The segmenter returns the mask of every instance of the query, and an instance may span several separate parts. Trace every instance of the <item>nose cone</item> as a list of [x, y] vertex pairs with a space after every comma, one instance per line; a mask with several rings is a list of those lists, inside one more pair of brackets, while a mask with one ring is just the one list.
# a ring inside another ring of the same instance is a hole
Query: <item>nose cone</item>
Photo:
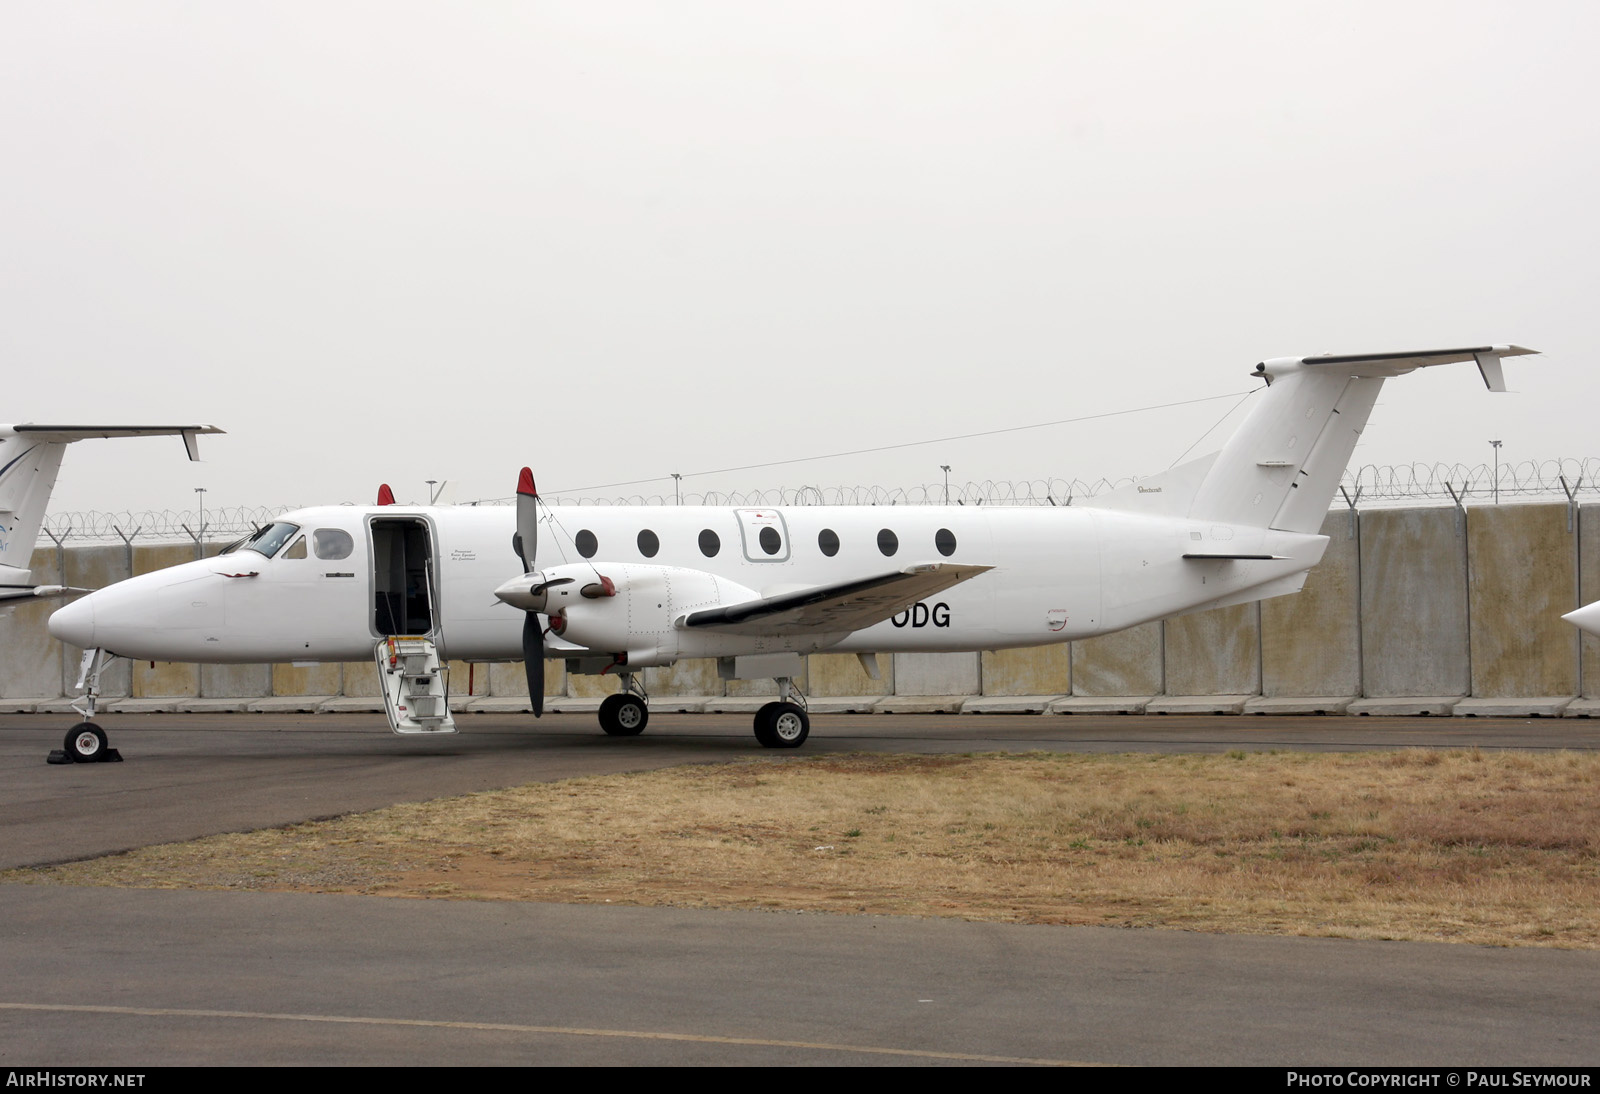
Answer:
[[58, 609], [49, 617], [48, 628], [51, 635], [59, 641], [84, 649], [95, 648], [98, 644], [95, 639], [95, 622], [94, 595], [89, 595]]
[[1600, 600], [1566, 614], [1561, 617], [1586, 632], [1591, 634], [1600, 635]]
[[495, 590], [494, 595], [502, 602], [525, 611], [544, 611], [547, 599], [541, 575], [537, 574], [520, 575], [505, 582]]

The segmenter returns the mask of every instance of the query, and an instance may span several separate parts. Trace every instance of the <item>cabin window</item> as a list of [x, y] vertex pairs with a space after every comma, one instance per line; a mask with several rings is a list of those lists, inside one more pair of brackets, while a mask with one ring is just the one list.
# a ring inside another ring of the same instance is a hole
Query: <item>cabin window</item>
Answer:
[[704, 556], [708, 558], [714, 557], [720, 552], [720, 538], [717, 533], [710, 529], [703, 529], [699, 535], [698, 540], [699, 548]]
[[339, 560], [349, 557], [353, 551], [353, 537], [346, 531], [339, 529], [318, 529], [313, 533], [312, 540], [313, 550], [317, 558], [325, 560]]
[[957, 546], [956, 536], [949, 529], [941, 528], [935, 534], [935, 545], [940, 554], [946, 557], [953, 555]]
[[758, 542], [763, 551], [769, 555], [777, 555], [782, 548], [782, 538], [776, 529], [770, 526], [761, 527], [758, 536]]
[[840, 546], [840, 539], [834, 530], [825, 528], [818, 534], [818, 547], [826, 557], [833, 557], [838, 553]]
[[877, 544], [881, 553], [886, 556], [892, 556], [898, 551], [898, 537], [891, 529], [881, 529], [877, 537]]
[[574, 541], [576, 549], [583, 558], [592, 558], [597, 553], [598, 547], [596, 536], [593, 532], [587, 529], [578, 531]]
[[645, 558], [653, 558], [658, 552], [660, 546], [658, 536], [651, 529], [644, 529], [639, 532], [637, 539], [638, 550]]
[[287, 559], [303, 559], [307, 557], [307, 551], [306, 538], [301, 536], [285, 551], [281, 557]]

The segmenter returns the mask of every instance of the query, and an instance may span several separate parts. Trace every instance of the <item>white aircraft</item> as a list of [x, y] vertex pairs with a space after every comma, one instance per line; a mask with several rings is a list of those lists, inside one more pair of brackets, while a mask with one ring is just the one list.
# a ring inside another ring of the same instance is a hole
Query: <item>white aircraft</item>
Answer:
[[1563, 615], [1562, 618], [1587, 633], [1600, 636], [1600, 601], [1596, 601]]
[[91, 722], [99, 670], [109, 657], [202, 662], [343, 661], [377, 657], [391, 726], [399, 733], [453, 731], [441, 670], [443, 659], [525, 662], [534, 715], [541, 713], [545, 658], [564, 657], [570, 673], [617, 673], [623, 686], [599, 708], [601, 727], [610, 735], [636, 735], [649, 719], [641, 670], [687, 658], [716, 658], [724, 678], [774, 678], [780, 694], [754, 717], [755, 736], [766, 747], [798, 747], [810, 732], [804, 702], [793, 683], [808, 652], [854, 652], [875, 677], [877, 652], [968, 651], [1049, 644], [1101, 635], [1155, 619], [1298, 591], [1327, 546], [1319, 528], [1384, 379], [1434, 365], [1475, 360], [1490, 390], [1504, 391], [1500, 358], [1536, 352], [1504, 345], [1432, 351], [1274, 359], [1255, 366], [1267, 388], [1222, 451], [1072, 507], [545, 507], [524, 468], [516, 507], [322, 507], [291, 512], [219, 556], [123, 581], [59, 609], [49, 621], [53, 636], [85, 649], [86, 722], [68, 734], [67, 753], [87, 762], [106, 750], [105, 734]]
[[223, 432], [212, 426], [95, 426], [22, 424], [0, 426], [0, 604], [36, 597], [59, 597], [90, 591], [62, 586], [30, 584], [32, 554], [67, 445], [83, 439], [173, 435], [182, 436], [190, 460], [198, 460], [198, 435]]

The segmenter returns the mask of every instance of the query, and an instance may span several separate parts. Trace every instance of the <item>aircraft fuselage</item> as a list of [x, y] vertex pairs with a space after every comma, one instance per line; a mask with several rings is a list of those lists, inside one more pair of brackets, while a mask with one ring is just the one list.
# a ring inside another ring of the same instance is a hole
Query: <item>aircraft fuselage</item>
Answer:
[[[626, 588], [626, 649], [586, 646], [595, 655], [627, 654], [632, 667], [698, 657], [770, 652], [964, 651], [1040, 645], [1090, 637], [1198, 608], [1295, 591], [1327, 545], [1319, 535], [1082, 507], [725, 507], [549, 507], [541, 520], [536, 570], [580, 564]], [[118, 582], [62, 609], [52, 618], [51, 631], [66, 641], [136, 659], [222, 663], [365, 660], [385, 634], [432, 633], [444, 655], [465, 660], [520, 660], [523, 613], [495, 599], [494, 589], [523, 570], [511, 544], [516, 519], [510, 507], [331, 506], [286, 512], [270, 555], [248, 548]], [[683, 615], [702, 606], [704, 585], [682, 579], [713, 577], [750, 599], [944, 561], [993, 567], [878, 624], [849, 633], [746, 636], [682, 627]], [[550, 656], [576, 656], [585, 650], [555, 642]], [[1254, 558], [1184, 558], [1185, 554], [1250, 555]]]

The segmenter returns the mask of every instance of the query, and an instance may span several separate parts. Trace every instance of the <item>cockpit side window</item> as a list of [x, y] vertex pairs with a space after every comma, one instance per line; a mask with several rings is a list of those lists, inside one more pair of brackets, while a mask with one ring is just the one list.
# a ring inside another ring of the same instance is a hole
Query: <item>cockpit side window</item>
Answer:
[[269, 558], [282, 548], [299, 529], [298, 525], [286, 522], [276, 522], [266, 527], [262, 528], [241, 545], [240, 550], [253, 550]]
[[306, 541], [304, 536], [300, 536], [283, 554], [281, 557], [287, 559], [303, 559], [307, 557], [307, 550]]
[[339, 560], [349, 557], [353, 550], [353, 538], [349, 533], [339, 529], [317, 529], [312, 536], [314, 552], [319, 559], [328, 560]]

